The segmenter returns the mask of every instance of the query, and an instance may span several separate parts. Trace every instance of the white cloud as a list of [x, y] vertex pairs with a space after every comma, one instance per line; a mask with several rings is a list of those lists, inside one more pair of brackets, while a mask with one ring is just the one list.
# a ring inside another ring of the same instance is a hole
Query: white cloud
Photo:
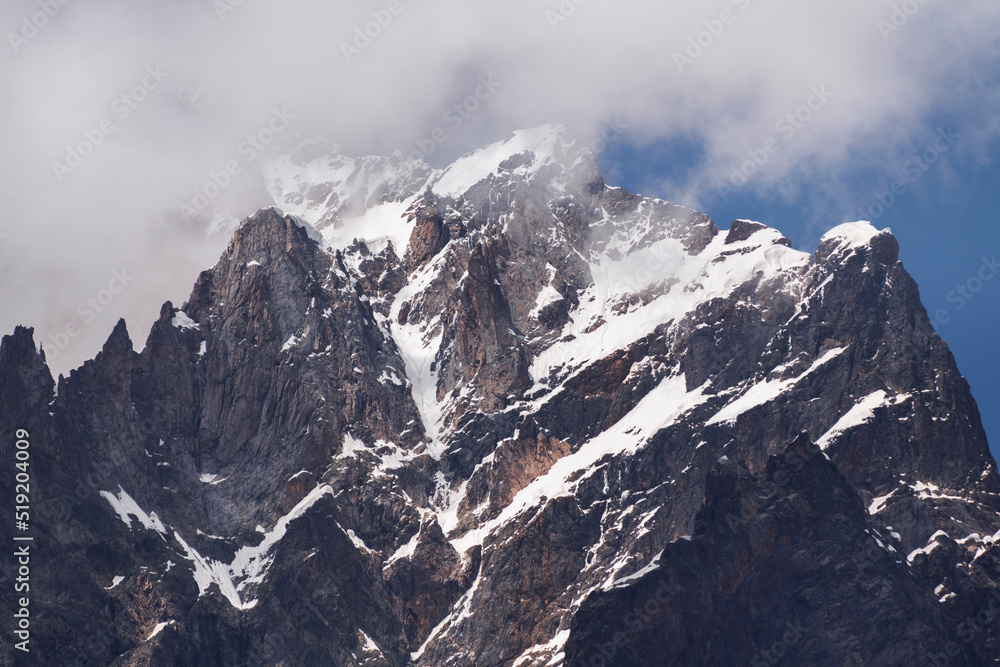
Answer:
[[[76, 305], [104, 289], [111, 271], [126, 267], [137, 277], [53, 364], [61, 371], [93, 354], [120, 314], [128, 317], [133, 336], [141, 342], [163, 299], [184, 300], [198, 271], [213, 262], [221, 247], [194, 243], [201, 232], [177, 223], [176, 208], [229, 159], [247, 135], [263, 127], [277, 105], [296, 115], [295, 129], [323, 134], [355, 154], [413, 151], [454, 104], [474, 92], [478, 77], [491, 74], [502, 85], [429, 160], [437, 164], [522, 127], [558, 119], [585, 139], [596, 134], [607, 119], [619, 116], [629, 124], [628, 140], [641, 144], [683, 136], [705, 145], [702, 167], [669, 182], [650, 182], [653, 191], [692, 205], [730, 178], [732, 168], [775, 137], [781, 144], [749, 187], [788, 190], [802, 178], [821, 179], [835, 197], [845, 169], [891, 167], [934, 132], [934, 118], [960, 117], [967, 152], [995, 138], [996, 91], [985, 74], [996, 67], [999, 8], [993, 0], [809, 3], [780, 0], [681, 2], [571, 0], [452, 3], [439, 0], [399, 0], [398, 12], [385, 19], [390, 0], [359, 3], [245, 0], [220, 20], [211, 0], [186, 0], [167, 4], [81, 0], [67, 4], [15, 52], [8, 37], [1, 46], [0, 161], [4, 217], [0, 231], [0, 330], [9, 331], [17, 322], [36, 326], [41, 340], [79, 318]], [[51, 165], [109, 116], [116, 127], [82, 164], [59, 183]], [[124, 119], [113, 118], [112, 103], [142, 81], [147, 67], [162, 67], [170, 76]], [[793, 136], [785, 137], [775, 128], [779, 120], [805, 103], [816, 85], [835, 93]], [[0, 29], [18, 33], [40, 4], [21, 0], [0, 8]], [[384, 19], [378, 35], [347, 62], [342, 46], [373, 20], [372, 11]], [[896, 32], [879, 28], [879, 20], [891, 21], [894, 5], [914, 10]], [[704, 50], [680, 69], [674, 57], [700, 35]], [[258, 201], [235, 189], [227, 194], [246, 215]]]

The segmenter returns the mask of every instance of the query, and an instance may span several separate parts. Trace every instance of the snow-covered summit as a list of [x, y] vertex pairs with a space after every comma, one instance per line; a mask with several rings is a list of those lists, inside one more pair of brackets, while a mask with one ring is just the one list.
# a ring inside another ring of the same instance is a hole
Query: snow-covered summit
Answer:
[[424, 162], [413, 159], [398, 151], [389, 157], [369, 156], [354, 158], [343, 155], [339, 146], [311, 135], [296, 135], [288, 153], [277, 153], [269, 157], [263, 168], [266, 186], [271, 197], [280, 208], [302, 218], [321, 231], [328, 227], [341, 225], [345, 219], [359, 216], [382, 204], [401, 202], [420, 192], [436, 173]]
[[572, 170], [587, 162], [594, 163], [592, 154], [574, 138], [566, 127], [558, 123], [548, 123], [534, 128], [516, 131], [506, 139], [465, 155], [446, 168], [433, 187], [435, 194], [448, 197], [459, 197], [471, 187], [502, 171], [529, 181], [546, 167], [556, 166], [563, 170]]
[[548, 123], [534, 128], [515, 131], [508, 138], [464, 155], [443, 169], [437, 171], [424, 162], [397, 151], [390, 157], [370, 156], [355, 158], [344, 155], [339, 146], [314, 136], [299, 134], [284, 144], [283, 151], [271, 155], [263, 166], [265, 181], [270, 197], [282, 210], [300, 217], [328, 236], [331, 246], [351, 242], [354, 238], [399, 240], [399, 229], [385, 234], [385, 220], [399, 218], [416, 199], [429, 189], [437, 197], [458, 199], [488, 179], [524, 182], [553, 195], [569, 194], [599, 177], [596, 161], [589, 149], [575, 139], [566, 127], [558, 123]]
[[821, 242], [832, 242], [838, 245], [852, 247], [869, 245], [872, 239], [882, 234], [892, 233], [890, 228], [879, 230], [868, 221], [858, 221], [840, 224], [823, 235]]
[[346, 248], [359, 239], [377, 253], [390, 244], [401, 258], [413, 233], [412, 206], [427, 193], [442, 200], [454, 199], [453, 206], [481, 206], [478, 193], [487, 180], [494, 189], [503, 183], [518, 189], [523, 183], [546, 199], [575, 194], [586, 184], [601, 180], [595, 159], [588, 149], [573, 138], [565, 125], [551, 123], [515, 132], [506, 139], [463, 156], [444, 169], [434, 169], [426, 163], [396, 150], [390, 157], [369, 156], [357, 158], [346, 156], [338, 145], [312, 135], [291, 135], [262, 165], [268, 194], [278, 208], [303, 220], [322, 234], [325, 248]]
[[899, 258], [899, 245], [889, 228], [879, 230], [866, 220], [841, 224], [833, 228], [820, 239], [817, 257], [838, 258], [842, 262], [859, 254], [864, 255], [884, 264], [894, 264]]

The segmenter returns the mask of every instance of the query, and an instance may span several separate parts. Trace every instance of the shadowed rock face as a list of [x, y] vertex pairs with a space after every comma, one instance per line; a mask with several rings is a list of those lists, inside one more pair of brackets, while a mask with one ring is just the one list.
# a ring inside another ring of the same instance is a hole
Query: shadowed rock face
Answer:
[[[866, 655], [866, 664], [925, 664], [928, 648], [952, 642], [947, 615], [939, 603], [924, 594], [901, 555], [884, 550], [887, 541], [839, 470], [804, 434], [779, 455], [773, 456], [759, 476], [752, 476], [741, 466], [727, 459], [715, 465], [705, 481], [705, 506], [697, 512], [693, 535], [669, 545], [660, 557], [657, 568], [646, 575], [589, 597], [576, 615], [565, 651], [568, 664], [590, 664], [595, 656], [605, 657], [608, 665], [665, 664], [689, 665], [724, 664], [840, 664], [840, 656]], [[953, 664], [970, 664], [965, 658]]]
[[[1000, 597], [1000, 486], [975, 403], [946, 346], [933, 331], [892, 235], [859, 223], [839, 227], [823, 238], [815, 256], [793, 250], [780, 232], [740, 220], [724, 236], [703, 214], [606, 186], [589, 154], [554, 126], [519, 133], [440, 172], [398, 160], [378, 163], [379, 193], [327, 182], [306, 199], [326, 238], [296, 217], [265, 208], [242, 223], [218, 264], [201, 275], [185, 305], [165, 304], [140, 353], [121, 321], [98, 356], [55, 384], [28, 328], [19, 328], [0, 344], [0, 455], [13, 462], [15, 429], [27, 429], [31, 439], [32, 654], [0, 644], [1, 663], [48, 665], [564, 665], [987, 664], [1000, 653]], [[327, 245], [343, 229], [367, 229], [373, 231], [334, 248]], [[0, 493], [14, 497], [14, 475], [1, 475]], [[13, 584], [0, 588], [4, 608], [15, 608]], [[348, 193], [323, 209], [318, 192]], [[0, 514], [4, 534], [15, 533], [14, 515]], [[305, 195], [277, 192], [279, 202]]]

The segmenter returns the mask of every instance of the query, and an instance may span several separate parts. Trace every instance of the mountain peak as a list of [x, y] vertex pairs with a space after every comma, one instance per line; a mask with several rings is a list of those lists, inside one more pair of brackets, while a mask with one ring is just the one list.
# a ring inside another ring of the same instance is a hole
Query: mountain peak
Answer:
[[323, 237], [314, 227], [300, 216], [284, 212], [277, 206], [271, 206], [259, 210], [244, 220], [239, 227], [233, 241], [245, 242], [248, 238], [275, 239], [280, 238], [276, 235], [291, 232], [296, 228], [301, 229], [309, 240], [322, 245]]
[[531, 181], [535, 175], [547, 167], [556, 167], [567, 172], [572, 172], [583, 166], [596, 170], [596, 162], [591, 152], [574, 138], [566, 127], [559, 123], [553, 122], [532, 128], [515, 131], [507, 138], [465, 155], [444, 169], [440, 177], [433, 185], [433, 191], [440, 196], [456, 198], [462, 195], [471, 187], [493, 176], [505, 173]]
[[820, 241], [818, 257], [825, 258], [838, 258], [842, 261], [859, 253], [869, 254], [883, 264], [890, 265], [898, 261], [899, 245], [890, 228], [879, 230], [866, 220], [840, 224], [824, 234]]
[[855, 221], [841, 224], [831, 229], [821, 238], [821, 242], [828, 241], [847, 246], [859, 246], [868, 245], [873, 238], [882, 234], [892, 234], [890, 227], [879, 231], [870, 221]]

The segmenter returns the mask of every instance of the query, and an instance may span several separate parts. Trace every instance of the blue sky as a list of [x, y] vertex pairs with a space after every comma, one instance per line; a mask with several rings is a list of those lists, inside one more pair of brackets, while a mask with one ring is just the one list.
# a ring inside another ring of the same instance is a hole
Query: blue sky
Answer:
[[[847, 220], [870, 219], [879, 228], [890, 227], [901, 244], [901, 261], [919, 285], [922, 300], [937, 329], [950, 348], [977, 401], [995, 459], [1000, 453], [1000, 344], [1000, 274], [980, 287], [977, 278], [984, 261], [1000, 255], [1000, 165], [988, 156], [1000, 156], [1000, 144], [987, 147], [986, 156], [961, 149], [960, 135], [954, 146], [925, 171], [920, 164], [902, 161], [898, 170], [872, 174], [865, 164], [856, 165], [854, 178], [849, 168], [842, 173], [841, 202], [828, 205], [827, 188], [802, 184], [790, 193], [776, 194], [773, 188], [755, 186], [753, 181], [726, 197], [710, 194], [702, 199], [697, 208], [711, 216], [722, 229], [738, 218], [758, 220], [782, 231], [798, 249], [814, 253], [820, 236], [829, 228]], [[679, 202], [666, 187], [655, 185], [670, 180], [683, 181], [687, 172], [698, 169], [701, 153], [692, 142], [668, 141], [637, 148], [626, 140], [611, 145], [598, 159], [614, 185]], [[907, 187], [884, 212], [873, 204], [891, 193], [895, 180]], [[925, 135], [917, 138], [911, 145], [913, 155], [921, 155], [934, 140]], [[954, 123], [951, 130], [961, 135], [960, 126]], [[966, 286], [967, 300], [957, 288]], [[862, 218], [861, 210], [877, 214]], [[947, 315], [936, 321], [939, 310]]]

